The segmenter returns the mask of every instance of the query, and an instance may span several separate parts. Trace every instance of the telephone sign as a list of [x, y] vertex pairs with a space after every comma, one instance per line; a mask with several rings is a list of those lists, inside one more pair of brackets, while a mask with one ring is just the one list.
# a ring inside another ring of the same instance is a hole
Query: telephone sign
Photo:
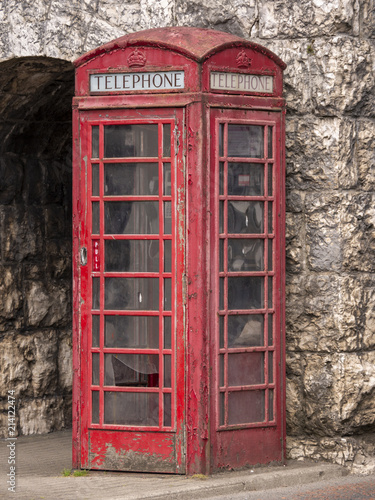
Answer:
[[191, 28], [162, 28], [127, 35], [83, 55], [76, 62], [76, 93], [73, 101], [74, 123], [74, 223], [74, 325], [73, 464], [75, 468], [192, 474], [285, 460], [284, 290], [284, 125], [285, 105], [282, 95], [282, 73], [285, 65], [275, 54], [256, 44], [223, 32]]

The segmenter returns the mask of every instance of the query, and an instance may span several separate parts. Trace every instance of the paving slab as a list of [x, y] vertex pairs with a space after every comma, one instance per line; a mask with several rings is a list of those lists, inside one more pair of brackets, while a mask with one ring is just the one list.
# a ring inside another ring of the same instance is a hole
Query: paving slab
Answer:
[[9, 455], [9, 441], [0, 440], [0, 498], [23, 500], [85, 500], [148, 500], [185, 500], [200, 499], [249, 491], [261, 491], [279, 487], [285, 487], [341, 477], [347, 473], [341, 466], [325, 463], [289, 462], [285, 465], [259, 467], [238, 471], [227, 471], [218, 473], [208, 477], [191, 477], [162, 474], [150, 474], [96, 471], [89, 471], [87, 476], [77, 477], [63, 475], [63, 469], [71, 469], [71, 431], [63, 431], [44, 435], [19, 437], [16, 442], [16, 493], [7, 490], [9, 467], [8, 461]]

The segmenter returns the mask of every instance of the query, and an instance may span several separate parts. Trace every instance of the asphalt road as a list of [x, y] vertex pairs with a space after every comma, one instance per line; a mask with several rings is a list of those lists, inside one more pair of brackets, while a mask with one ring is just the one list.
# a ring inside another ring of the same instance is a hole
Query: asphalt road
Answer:
[[356, 476], [346, 476], [339, 479], [321, 481], [311, 484], [299, 486], [273, 489], [261, 492], [249, 492], [230, 495], [218, 496], [208, 498], [207, 500], [371, 500], [375, 500], [375, 475], [362, 477]]

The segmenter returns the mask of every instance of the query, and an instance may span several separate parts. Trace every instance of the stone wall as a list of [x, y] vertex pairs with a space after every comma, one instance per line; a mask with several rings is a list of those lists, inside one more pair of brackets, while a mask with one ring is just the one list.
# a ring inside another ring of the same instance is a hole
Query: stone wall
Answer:
[[[287, 397], [288, 451], [290, 457], [324, 459], [347, 465], [357, 472], [375, 471], [375, 170], [375, 8], [372, 0], [196, 0], [97, 0], [45, 1], [39, 0], [3, 0], [0, 4], [0, 61], [19, 61], [12, 58], [34, 56], [70, 61], [90, 49], [126, 33], [152, 27], [183, 25], [219, 29], [256, 41], [276, 52], [288, 65], [285, 75], [285, 95], [288, 103], [287, 124]], [[66, 425], [70, 393], [70, 305], [68, 249], [69, 219], [68, 173], [60, 165], [66, 165], [67, 142], [65, 138], [57, 169], [49, 169], [56, 145], [42, 146], [48, 141], [39, 130], [26, 126], [27, 97], [11, 98], [14, 83], [3, 81], [0, 110], [19, 111], [15, 119], [10, 114], [1, 126], [3, 137], [10, 137], [10, 146], [2, 146], [1, 167], [6, 180], [0, 196], [1, 250], [0, 316], [2, 353], [6, 353], [2, 366], [0, 388], [5, 388], [12, 381], [22, 398], [19, 427], [21, 433], [43, 432]], [[66, 111], [70, 105], [72, 74], [66, 65], [65, 101], [60, 103]], [[55, 107], [52, 96], [50, 104], [44, 103], [43, 114]], [[14, 128], [13, 120], [24, 119], [24, 127]], [[59, 84], [51, 74], [49, 82], [56, 90]], [[30, 69], [37, 62], [32, 58]]]

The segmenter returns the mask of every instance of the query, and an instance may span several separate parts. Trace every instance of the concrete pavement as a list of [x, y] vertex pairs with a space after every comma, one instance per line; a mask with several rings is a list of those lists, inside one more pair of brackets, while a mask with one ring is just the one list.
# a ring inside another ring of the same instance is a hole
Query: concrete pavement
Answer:
[[236, 493], [268, 490], [273, 488], [307, 484], [326, 479], [340, 478], [347, 473], [344, 469], [336, 465], [323, 463], [316, 464], [312, 463], [290, 462], [284, 466], [261, 467], [242, 471], [218, 473], [206, 478], [178, 476], [163, 474], [149, 474], [91, 471], [84, 477], [63, 477], [62, 470], [71, 468], [71, 431], [63, 431], [45, 435], [19, 437], [16, 442], [16, 493], [7, 490], [10, 470], [8, 441], [0, 440], [0, 498], [23, 500], [81, 500], [85, 499], [96, 500], [152, 500], [184, 500], [201, 499], [221, 495], [231, 495]]

